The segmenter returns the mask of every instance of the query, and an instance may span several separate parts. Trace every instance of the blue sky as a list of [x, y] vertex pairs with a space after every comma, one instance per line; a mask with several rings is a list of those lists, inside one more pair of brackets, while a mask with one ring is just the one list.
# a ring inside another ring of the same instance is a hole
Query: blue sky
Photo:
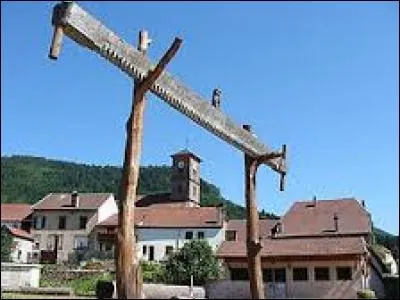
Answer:
[[[154, 61], [160, 58], [177, 35], [183, 38], [183, 45], [167, 69], [203, 96], [209, 97], [216, 86], [222, 89], [222, 109], [239, 124], [250, 123], [260, 140], [276, 150], [285, 142], [288, 146], [289, 173], [285, 192], [279, 192], [279, 176], [266, 167], [259, 168], [257, 180], [257, 196], [259, 207], [278, 214], [284, 213], [294, 201], [311, 199], [315, 194], [319, 200], [346, 197], [364, 199], [376, 225], [398, 235], [399, 217], [399, 140], [398, 136], [399, 76], [399, 23], [398, 2], [106, 2], [83, 2], [77, 2], [120, 36], [136, 45], [138, 31], [143, 28], [148, 30], [153, 41], [149, 51], [150, 58]], [[128, 77], [95, 54], [65, 38], [60, 59], [55, 63], [47, 58], [52, 31], [50, 23], [53, 2], [1, 2], [1, 155], [24, 154], [101, 165], [121, 165], [125, 140], [125, 124], [130, 110], [132, 83]], [[203, 159], [201, 170], [203, 178], [218, 185], [224, 197], [244, 206], [244, 187], [243, 154], [213, 136], [150, 94], [145, 114], [142, 164], [147, 165], [171, 164], [169, 155], [187, 146]]]

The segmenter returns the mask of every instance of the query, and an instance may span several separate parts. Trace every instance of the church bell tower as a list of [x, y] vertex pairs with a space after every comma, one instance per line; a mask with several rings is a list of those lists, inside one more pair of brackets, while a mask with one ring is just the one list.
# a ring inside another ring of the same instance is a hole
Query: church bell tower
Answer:
[[171, 155], [173, 161], [172, 166], [171, 186], [172, 188], [171, 199], [178, 201], [186, 202], [186, 206], [193, 207], [200, 206], [200, 165], [201, 159], [197, 156], [191, 152], [187, 150], [183, 150]]

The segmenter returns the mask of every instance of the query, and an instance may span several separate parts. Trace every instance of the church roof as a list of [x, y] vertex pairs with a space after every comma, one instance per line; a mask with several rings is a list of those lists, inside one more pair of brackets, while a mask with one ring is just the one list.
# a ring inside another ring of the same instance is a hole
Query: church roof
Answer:
[[189, 156], [193, 158], [199, 162], [201, 162], [201, 158], [196, 155], [192, 152], [187, 149], [182, 149], [184, 150], [179, 151], [176, 153], [171, 155], [171, 157], [184, 156]]

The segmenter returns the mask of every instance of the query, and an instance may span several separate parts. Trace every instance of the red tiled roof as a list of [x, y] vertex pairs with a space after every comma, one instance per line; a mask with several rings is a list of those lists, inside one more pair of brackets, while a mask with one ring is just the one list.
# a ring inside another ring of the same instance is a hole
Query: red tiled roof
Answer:
[[[226, 230], [235, 230], [236, 232], [236, 240], [239, 241], [246, 241], [246, 220], [232, 219], [228, 221]], [[271, 229], [279, 220], [264, 219], [260, 219], [259, 222], [259, 235], [263, 237], [267, 237], [271, 235], [270, 234]]]
[[[261, 252], [261, 257], [313, 256], [318, 256], [350, 254], [362, 254], [364, 251], [364, 245], [361, 237], [322, 237], [320, 238], [314, 237], [308, 238], [273, 239], [260, 240], [263, 246]], [[217, 252], [217, 256], [223, 258], [228, 257], [246, 258], [246, 241], [232, 242], [224, 241]]]
[[79, 206], [75, 207], [71, 206], [71, 193], [52, 193], [46, 196], [32, 207], [35, 210], [60, 210], [83, 209], [94, 210], [100, 207], [109, 197], [114, 195], [110, 193], [79, 193]]
[[156, 193], [158, 194], [139, 195], [137, 196], [135, 204], [136, 207], [151, 207], [149, 206], [156, 207], [186, 207], [186, 202], [185, 202], [181, 200], [175, 200], [170, 198], [171, 193]]
[[10, 227], [6, 226], [10, 234], [16, 237], [22, 238], [24, 239], [28, 239], [33, 241], [34, 240], [32, 236], [27, 232], [21, 229]]
[[343, 234], [355, 233], [366, 234], [371, 232], [368, 213], [353, 197], [349, 199], [327, 200], [320, 200], [316, 201], [316, 205], [312, 207], [313, 201], [303, 201], [295, 202], [286, 214], [282, 218], [283, 235], [311, 235], [330, 234], [325, 231], [332, 231], [334, 228], [334, 213], [338, 218], [338, 233]]
[[[135, 209], [135, 225], [139, 227], [177, 228], [184, 227], [210, 227], [208, 228], [222, 227], [222, 218], [220, 218], [220, 208], [214, 207], [161, 207], [139, 207]], [[96, 226], [118, 226], [118, 214], [115, 214]]]
[[20, 222], [27, 217], [32, 213], [31, 205], [29, 204], [6, 203], [2, 203], [1, 206], [1, 220], [4, 221], [18, 221]]

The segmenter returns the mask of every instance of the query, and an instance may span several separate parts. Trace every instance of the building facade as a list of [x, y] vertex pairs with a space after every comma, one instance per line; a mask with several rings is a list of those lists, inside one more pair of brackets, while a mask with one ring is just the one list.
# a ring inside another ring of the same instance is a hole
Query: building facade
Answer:
[[[369, 288], [376, 290], [377, 296], [382, 297], [382, 282], [376, 281], [376, 271], [372, 266], [369, 258], [368, 245], [372, 239], [372, 225], [369, 214], [363, 205], [354, 199], [324, 200], [320, 201], [314, 200], [296, 202], [280, 220], [260, 220], [261, 248], [261, 257], [265, 287], [271, 298], [356, 298], [358, 289]], [[227, 225], [226, 231], [227, 237], [219, 249], [217, 255], [223, 261], [233, 290], [243, 282], [248, 280], [248, 276], [245, 235], [246, 221], [238, 221], [230, 220]]]
[[36, 258], [41, 257], [49, 252], [56, 252], [56, 260], [59, 262], [68, 260], [69, 254], [76, 250], [82, 250], [91, 248], [89, 237], [94, 227], [118, 211], [113, 194], [107, 193], [82, 193], [72, 192], [71, 194], [57, 193], [52, 193], [46, 196], [32, 207], [33, 211], [32, 215], [33, 225], [31, 232], [34, 238], [34, 254]]
[[[226, 224], [222, 207], [141, 207], [135, 209], [135, 220], [131, 223], [134, 228], [138, 258], [147, 261], [163, 261], [167, 259], [169, 254], [180, 249], [183, 245], [191, 240], [196, 239], [206, 240], [215, 252], [224, 241]], [[116, 214], [96, 226], [94, 236], [96, 250], [103, 251], [113, 251], [118, 223], [118, 216]]]

